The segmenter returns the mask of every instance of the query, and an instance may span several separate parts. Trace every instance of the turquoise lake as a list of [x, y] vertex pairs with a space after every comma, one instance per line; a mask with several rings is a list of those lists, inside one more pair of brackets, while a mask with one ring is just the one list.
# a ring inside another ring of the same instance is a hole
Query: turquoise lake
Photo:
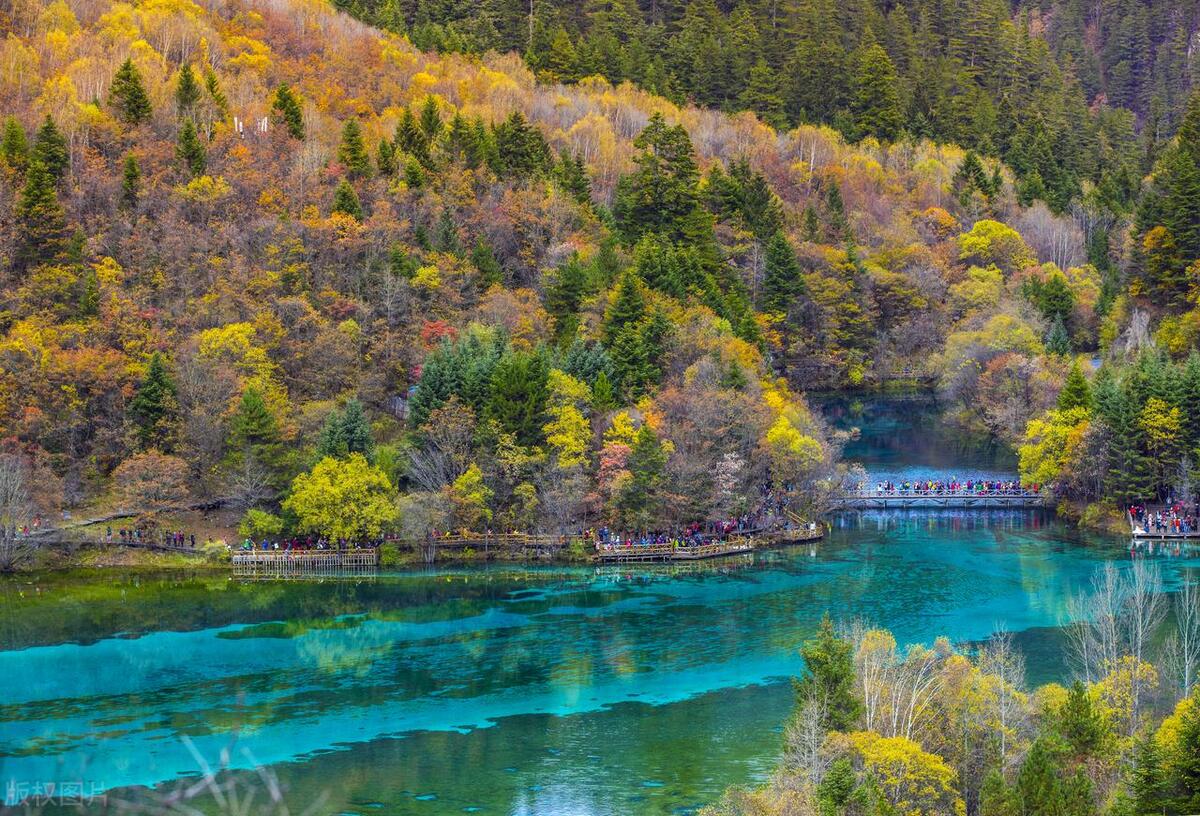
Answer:
[[[1043, 512], [839, 515], [824, 542], [680, 568], [452, 568], [319, 583], [241, 583], [219, 574], [114, 573], [23, 577], [0, 585], [0, 785], [84, 781], [124, 800], [198, 772], [197, 755], [216, 765], [224, 750], [232, 768], [266, 765], [281, 782], [293, 814], [316, 802], [319, 813], [690, 814], [731, 784], [751, 784], [771, 772], [792, 701], [788, 678], [801, 671], [798, 647], [825, 614], [887, 626], [901, 642], [928, 641], [941, 634], [965, 645], [985, 638], [1000, 624], [1015, 632], [1034, 683], [1066, 677], [1061, 629], [1067, 601], [1107, 559], [1129, 562], [1128, 541], [1083, 537]], [[892, 401], [825, 406], [837, 424], [865, 427], [846, 453], [878, 471], [925, 473], [945, 468], [959, 475], [1005, 471], [1003, 451], [963, 447], [947, 462], [905, 443], [930, 408]], [[1168, 590], [1200, 560], [1164, 552], [1160, 557]]]

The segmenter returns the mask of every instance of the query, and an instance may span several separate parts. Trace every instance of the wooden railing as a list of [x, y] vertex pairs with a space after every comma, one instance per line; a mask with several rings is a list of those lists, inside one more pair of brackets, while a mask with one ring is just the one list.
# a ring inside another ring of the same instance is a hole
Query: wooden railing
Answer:
[[648, 544], [624, 543], [597, 550], [596, 557], [601, 562], [695, 560], [750, 552], [755, 549], [755, 540], [749, 537], [736, 537], [725, 540], [698, 544], [686, 544], [675, 542]]
[[295, 550], [235, 551], [231, 557], [234, 575], [241, 577], [268, 577], [275, 578], [298, 577], [328, 577], [376, 570], [379, 563], [379, 552], [373, 548], [352, 550]]

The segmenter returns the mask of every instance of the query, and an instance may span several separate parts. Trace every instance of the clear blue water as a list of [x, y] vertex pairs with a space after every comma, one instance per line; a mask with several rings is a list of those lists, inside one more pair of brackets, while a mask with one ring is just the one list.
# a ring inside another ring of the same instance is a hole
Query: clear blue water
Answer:
[[[1001, 623], [1017, 633], [1034, 682], [1063, 677], [1061, 624], [1066, 601], [1106, 559], [1129, 560], [1125, 542], [1083, 538], [1041, 513], [842, 515], [822, 543], [683, 568], [477, 568], [390, 575], [358, 582], [247, 584], [212, 575], [38, 576], [0, 585], [0, 783], [87, 780], [124, 798], [197, 772], [196, 752], [214, 764], [225, 749], [233, 768], [267, 765], [285, 788], [294, 813], [323, 796], [318, 813], [668, 814], [692, 812], [729, 785], [752, 783], [770, 773], [792, 701], [787, 678], [801, 670], [798, 648], [826, 612], [837, 618], [859, 617], [890, 628], [903, 643], [946, 635], [963, 644], [985, 638]], [[1199, 561], [1163, 556], [1168, 583]]]

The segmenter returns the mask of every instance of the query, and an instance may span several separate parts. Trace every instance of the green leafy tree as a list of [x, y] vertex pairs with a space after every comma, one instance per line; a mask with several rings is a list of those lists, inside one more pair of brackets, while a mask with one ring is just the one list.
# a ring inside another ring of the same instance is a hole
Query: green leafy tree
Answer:
[[338, 152], [338, 159], [351, 179], [361, 179], [369, 177], [372, 172], [370, 159], [365, 146], [360, 125], [357, 119], [350, 118], [343, 127], [341, 141]]
[[434, 97], [431, 95], [426, 97], [420, 111], [419, 122], [421, 129], [424, 133], [428, 142], [432, 144], [442, 131], [444, 125], [437, 102]]
[[178, 403], [176, 386], [160, 353], [156, 352], [151, 355], [145, 375], [128, 407], [128, 414], [133, 425], [139, 448], [143, 450], [154, 449], [169, 453], [173, 446], [174, 427], [178, 417]]
[[825, 615], [815, 636], [802, 645], [801, 654], [805, 662], [806, 674], [794, 683], [797, 701], [802, 706], [814, 701], [824, 712], [824, 724], [828, 729], [845, 731], [853, 728], [861, 711], [861, 703], [855, 693], [855, 677], [851, 642], [837, 636], [830, 618]]
[[228, 101], [221, 88], [219, 80], [216, 74], [211, 67], [206, 67], [204, 76], [205, 82], [205, 88], [212, 102], [221, 118], [224, 119], [228, 117]]
[[0, 157], [8, 167], [22, 173], [27, 168], [29, 157], [29, 149], [26, 134], [24, 129], [16, 118], [11, 115], [5, 118], [2, 138], [0, 136]]
[[377, 150], [376, 163], [380, 177], [389, 178], [396, 175], [398, 167], [395, 154], [395, 149], [393, 143], [389, 140], [385, 138], [380, 140]]
[[252, 385], [244, 390], [229, 424], [228, 451], [224, 464], [233, 484], [246, 473], [254, 484], [246, 490], [250, 501], [273, 497], [283, 486], [283, 472], [286, 456], [282, 437], [277, 420], [268, 407], [262, 392]]
[[272, 104], [272, 111], [278, 114], [290, 136], [298, 140], [304, 140], [306, 132], [302, 109], [299, 100], [287, 84], [282, 84], [277, 87]]
[[479, 276], [481, 286], [485, 288], [503, 282], [503, 270], [492, 249], [490, 244], [485, 236], [481, 234], [477, 239], [473, 248], [470, 259]]
[[639, 325], [646, 315], [646, 305], [641, 282], [635, 273], [631, 270], [625, 273], [620, 282], [614, 298], [605, 315], [604, 326], [604, 334], [606, 341], [611, 343], [622, 330]]
[[1083, 683], [1077, 680], [1070, 687], [1068, 694], [1055, 719], [1055, 728], [1076, 759], [1081, 759], [1099, 754], [1104, 745], [1109, 733], [1104, 714], [1098, 710]]
[[627, 243], [634, 244], [645, 234], [654, 233], [668, 240], [693, 247], [700, 253], [707, 265], [716, 267], [719, 257], [713, 234], [712, 218], [702, 206], [698, 189], [699, 174], [689, 136], [681, 125], [668, 126], [661, 113], [656, 113], [634, 142], [636, 171], [619, 179], [616, 191], [613, 212], [619, 231]]
[[149, 121], [152, 114], [152, 106], [139, 72], [131, 59], [126, 58], [115, 75], [109, 89], [108, 102], [118, 119], [131, 127]]
[[529, 447], [540, 445], [543, 440], [542, 428], [547, 424], [546, 411], [548, 368], [541, 354], [527, 352], [505, 354], [496, 365], [492, 373], [490, 394], [486, 406], [486, 418], [495, 422], [503, 432], [512, 434], [519, 444]]
[[182, 117], [188, 116], [201, 97], [201, 88], [190, 65], [185, 64], [179, 70], [176, 82], [175, 98], [178, 115]]
[[872, 44], [860, 54], [854, 81], [852, 108], [855, 135], [860, 138], [864, 136], [874, 136], [887, 141], [895, 140], [901, 132], [904, 122], [895, 67], [885, 49], [880, 44]]
[[120, 206], [125, 211], [132, 212], [136, 210], [141, 190], [141, 171], [135, 156], [131, 153], [126, 155], [123, 164]]
[[803, 281], [800, 268], [795, 253], [783, 232], [777, 232], [767, 245], [764, 260], [764, 275], [760, 298], [760, 306], [764, 311], [786, 313], [795, 299], [803, 290]]
[[207, 166], [207, 155], [206, 150], [198, 135], [196, 128], [192, 120], [188, 119], [183, 124], [180, 130], [176, 150], [176, 156], [194, 177], [203, 175]]
[[19, 196], [15, 207], [17, 242], [13, 258], [16, 268], [23, 270], [38, 264], [53, 261], [67, 250], [68, 230], [64, 212], [59, 202], [53, 177], [40, 161], [34, 160], [29, 163], [25, 184]]
[[1063, 387], [1059, 393], [1056, 406], [1059, 411], [1067, 411], [1074, 408], [1082, 408], [1090, 410], [1093, 404], [1090, 386], [1077, 359], [1073, 363]]
[[327, 418], [319, 435], [316, 450], [317, 459], [331, 458], [344, 458], [355, 453], [360, 454], [370, 463], [374, 463], [375, 442], [361, 403], [356, 399], [351, 399], [342, 410], [334, 410]]
[[394, 135], [394, 140], [397, 150], [402, 152], [414, 159], [421, 165], [426, 165], [430, 162], [429, 145], [428, 137], [419, 124], [416, 118], [409, 109], [405, 109], [402, 113]]
[[1055, 317], [1050, 329], [1046, 337], [1045, 346], [1048, 353], [1059, 356], [1068, 356], [1072, 350], [1072, 344], [1063, 319], [1060, 315]]
[[65, 175], [70, 163], [70, 155], [66, 140], [52, 118], [48, 114], [36, 134], [32, 152], [33, 159], [41, 162], [56, 182], [60, 182]]
[[348, 215], [356, 220], [361, 221], [363, 217], [363, 210], [357, 193], [349, 181], [343, 178], [339, 182], [335, 190], [332, 212]]
[[526, 179], [539, 174], [550, 168], [552, 164], [551, 152], [544, 138], [539, 130], [528, 122], [520, 111], [513, 111], [505, 120], [494, 128], [494, 137], [499, 158], [498, 173], [520, 179]]

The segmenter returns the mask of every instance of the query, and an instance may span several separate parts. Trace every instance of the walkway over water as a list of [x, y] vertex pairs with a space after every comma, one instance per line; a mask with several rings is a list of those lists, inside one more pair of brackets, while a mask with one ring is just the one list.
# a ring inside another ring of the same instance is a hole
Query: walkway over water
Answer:
[[866, 489], [846, 491], [833, 497], [832, 509], [839, 510], [896, 509], [1007, 509], [1036, 508], [1046, 506], [1045, 498], [1037, 492], [1021, 489], [997, 491], [962, 490], [948, 490], [926, 491], [912, 489], [883, 491]]
[[336, 577], [347, 575], [372, 573], [379, 564], [378, 550], [371, 549], [353, 550], [291, 550], [235, 551], [231, 557], [234, 575], [239, 577], [286, 578]]
[[805, 528], [750, 531], [746, 534], [732, 536], [723, 540], [712, 540], [695, 543], [670, 542], [649, 544], [625, 543], [603, 546], [596, 551], [595, 560], [602, 563], [667, 561], [692, 561], [751, 552], [771, 546], [816, 541], [824, 536], [825, 528], [821, 524]]

